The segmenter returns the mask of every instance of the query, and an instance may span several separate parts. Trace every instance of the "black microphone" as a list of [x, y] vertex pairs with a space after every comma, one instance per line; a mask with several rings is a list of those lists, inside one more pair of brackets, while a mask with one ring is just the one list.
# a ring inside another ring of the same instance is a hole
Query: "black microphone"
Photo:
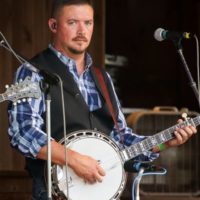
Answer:
[[155, 165], [150, 164], [150, 162], [142, 162], [130, 160], [130, 161], [125, 162], [124, 164], [124, 168], [126, 172], [139, 172], [140, 170], [140, 169], [144, 168], [145, 171], [155, 171], [155, 167], [156, 169]]
[[157, 28], [159, 29], [156, 29], [154, 33], [154, 37], [157, 41], [170, 40], [175, 40], [184, 39], [182, 38], [187, 39], [191, 39], [193, 35], [191, 33], [187, 32], [183, 32], [169, 31], [162, 28]]
[[34, 66], [38, 66], [37, 64], [30, 62], [32, 61], [27, 61], [27, 62], [24, 66], [28, 69], [32, 71], [41, 75], [42, 75], [42, 76], [47, 83], [52, 84], [57, 84], [59, 83], [59, 79], [57, 74], [50, 72], [47, 70], [40, 69]]

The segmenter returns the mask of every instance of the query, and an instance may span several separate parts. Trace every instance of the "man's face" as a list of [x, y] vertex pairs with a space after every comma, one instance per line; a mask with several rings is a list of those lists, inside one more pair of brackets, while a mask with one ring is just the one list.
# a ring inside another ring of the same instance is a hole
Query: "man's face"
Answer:
[[94, 15], [92, 6], [87, 5], [69, 5], [71, 6], [66, 6], [61, 9], [56, 19], [57, 23], [57, 26], [54, 39], [55, 45], [60, 51], [64, 51], [64, 53], [81, 54], [85, 52], [90, 43], [93, 31], [94, 22], [93, 19]]

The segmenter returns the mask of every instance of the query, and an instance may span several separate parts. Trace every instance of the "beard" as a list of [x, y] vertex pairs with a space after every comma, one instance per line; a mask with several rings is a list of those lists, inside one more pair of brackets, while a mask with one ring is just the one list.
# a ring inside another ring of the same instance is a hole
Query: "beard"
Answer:
[[[84, 49], [80, 50], [76, 48], [69, 46], [68, 47], [69, 51], [72, 53], [77, 55], [85, 53], [85, 52], [87, 48], [85, 47]], [[82, 42], [88, 43], [88, 39], [84, 36], [80, 35], [72, 39], [72, 41], [77, 42], [81, 41]]]
[[68, 47], [68, 50], [73, 54], [77, 55], [82, 54], [86, 52], [86, 49], [80, 50], [78, 50], [74, 48]]

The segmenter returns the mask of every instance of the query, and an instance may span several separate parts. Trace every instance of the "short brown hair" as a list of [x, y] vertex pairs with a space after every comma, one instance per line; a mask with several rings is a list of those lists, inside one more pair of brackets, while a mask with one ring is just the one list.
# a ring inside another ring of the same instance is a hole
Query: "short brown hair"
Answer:
[[92, 0], [53, 0], [51, 13], [51, 17], [55, 18], [55, 17], [61, 8], [62, 8], [67, 5], [82, 5], [87, 4], [91, 6], [93, 8]]

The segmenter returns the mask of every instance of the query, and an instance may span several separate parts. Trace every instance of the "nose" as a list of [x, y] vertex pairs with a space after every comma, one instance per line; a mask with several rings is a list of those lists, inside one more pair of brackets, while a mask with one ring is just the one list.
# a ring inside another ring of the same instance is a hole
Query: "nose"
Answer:
[[78, 25], [78, 30], [77, 31], [78, 35], [85, 35], [86, 31], [86, 28], [84, 23], [82, 22], [81, 21]]

